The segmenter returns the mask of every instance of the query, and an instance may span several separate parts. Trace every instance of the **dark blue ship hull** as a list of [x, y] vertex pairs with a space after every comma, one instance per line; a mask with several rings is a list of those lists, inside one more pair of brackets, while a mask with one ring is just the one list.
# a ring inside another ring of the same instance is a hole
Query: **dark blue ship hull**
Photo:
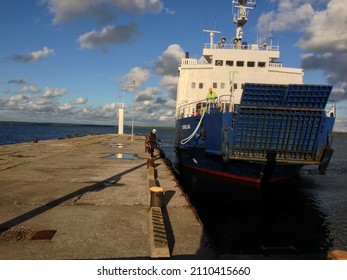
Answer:
[[259, 184], [263, 181], [272, 182], [288, 178], [298, 173], [303, 166], [303, 164], [277, 164], [274, 162], [263, 162], [239, 160], [234, 160], [224, 161], [222, 156], [218, 156], [206, 154], [204, 150], [198, 149], [194, 149], [194, 156], [192, 153], [193, 149], [182, 149], [176, 147], [176, 151], [180, 163], [185, 167], [186, 167], [215, 176], [223, 177], [233, 181], [241, 181]]
[[[286, 86], [280, 85], [246, 84], [240, 104], [234, 112], [225, 112], [218, 110], [208, 110], [196, 116], [178, 118], [176, 124], [176, 132], [175, 149], [179, 162], [184, 166], [207, 173], [232, 179], [255, 183], [270, 182], [287, 178], [293, 176], [305, 165], [320, 165], [323, 160], [323, 155], [332, 155], [331, 143], [332, 133], [335, 117], [326, 115], [325, 109], [331, 90], [331, 86], [299, 85], [292, 85]], [[326, 157], [320, 168], [327, 168]]]

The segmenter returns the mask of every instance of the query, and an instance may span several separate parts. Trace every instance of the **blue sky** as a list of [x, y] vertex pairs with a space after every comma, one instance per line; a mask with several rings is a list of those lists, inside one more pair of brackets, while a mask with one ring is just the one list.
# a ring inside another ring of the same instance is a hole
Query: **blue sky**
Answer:
[[[125, 123], [130, 124], [133, 110], [136, 125], [174, 126], [177, 67], [186, 50], [193, 57], [200, 58], [203, 44], [209, 40], [208, 34], [202, 32], [203, 28], [220, 30], [223, 36], [231, 39], [236, 31], [232, 19], [232, 7], [231, 0], [208, 1], [204, 0], [1, 0], [0, 8], [0, 120], [102, 124], [117, 124], [116, 115], [118, 103], [125, 101], [127, 105]], [[273, 42], [281, 46], [281, 62], [290, 67], [305, 67], [305, 83], [319, 83], [332, 84], [334, 88], [332, 97], [337, 103], [336, 131], [347, 131], [347, 75], [347, 25], [347, 6], [341, 0], [258, 0], [255, 10], [251, 11], [243, 39], [253, 43], [258, 38], [266, 36], [273, 38]]]

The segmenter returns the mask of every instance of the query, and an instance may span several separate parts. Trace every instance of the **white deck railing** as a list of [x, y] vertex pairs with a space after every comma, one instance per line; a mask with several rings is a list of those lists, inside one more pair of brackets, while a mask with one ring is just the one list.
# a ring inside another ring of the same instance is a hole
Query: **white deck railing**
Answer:
[[[176, 119], [186, 118], [189, 117], [201, 115], [205, 110], [205, 113], [210, 113], [210, 106], [206, 106], [208, 105], [206, 99], [205, 99], [193, 102], [180, 106], [176, 111]], [[234, 109], [234, 105], [232, 102], [232, 96], [230, 95], [223, 95], [218, 98], [217, 106], [217, 110], [219, 110], [222, 112], [232, 112]]]
[[210, 43], [204, 43], [204, 49], [236, 49], [249, 50], [268, 51], [278, 51], [281, 49], [280, 48], [277, 44], [276, 46], [272, 45], [266, 45], [266, 47], [261, 45], [255, 44], [247, 44], [245, 43], [241, 45], [229, 44], [215, 44], [211, 45]]

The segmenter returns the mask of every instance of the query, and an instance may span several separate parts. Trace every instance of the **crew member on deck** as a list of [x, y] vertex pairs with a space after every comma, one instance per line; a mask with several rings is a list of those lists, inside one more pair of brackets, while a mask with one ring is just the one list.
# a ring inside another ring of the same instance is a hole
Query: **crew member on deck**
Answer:
[[209, 90], [206, 98], [208, 105], [210, 109], [216, 109], [217, 105], [218, 97], [216, 93], [211, 89], [213, 88], [209, 88]]

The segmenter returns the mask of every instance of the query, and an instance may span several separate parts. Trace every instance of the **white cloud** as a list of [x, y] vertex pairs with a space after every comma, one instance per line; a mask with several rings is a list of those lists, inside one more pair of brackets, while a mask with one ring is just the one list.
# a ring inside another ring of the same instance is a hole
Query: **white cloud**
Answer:
[[113, 116], [115, 112], [117, 109], [117, 104], [115, 103], [109, 103], [111, 104], [107, 104], [102, 106], [100, 111], [104, 114], [108, 115], [109, 116]]
[[[160, 82], [160, 85], [165, 87], [176, 86], [178, 82], [178, 76], [167, 75], [163, 77]], [[178, 65], [177, 66], [178, 68]]]
[[[153, 68], [135, 67], [128, 72], [115, 80], [120, 82], [122, 90], [133, 93], [134, 101], [134, 111], [136, 118], [136, 124], [143, 125], [153, 124], [169, 125], [173, 125], [175, 112], [175, 98], [177, 82], [177, 68], [183, 56], [184, 58], [184, 52], [179, 45], [174, 44], [168, 47], [158, 59], [158, 62], [153, 62]], [[111, 103], [98, 106], [81, 106], [87, 103], [87, 99], [83, 97], [77, 98], [68, 103], [62, 103], [59, 98], [67, 94], [67, 89], [62, 87], [58, 88], [48, 87], [41, 89], [34, 85], [27, 84], [17, 91], [17, 94], [7, 99], [0, 99], [0, 116], [5, 114], [11, 110], [14, 112], [20, 112], [22, 119], [43, 119], [53, 121], [71, 121], [85, 123], [116, 123], [117, 103]], [[153, 77], [159, 81], [158, 87], [144, 87], [152, 76], [150, 69], [158, 75], [160, 79]], [[128, 113], [125, 117], [127, 122], [131, 121], [132, 114]]]
[[158, 60], [155, 65], [155, 72], [159, 75], [164, 75], [162, 76], [169, 75], [173, 76], [177, 75], [177, 72], [178, 66], [185, 54], [184, 50], [177, 44], [171, 44], [164, 52], [158, 59]]
[[19, 94], [19, 95], [12, 96], [9, 100], [9, 104], [12, 106], [14, 105], [18, 105], [24, 102], [28, 102], [26, 101], [30, 100], [30, 97], [26, 95]]
[[26, 86], [25, 86], [18, 91], [18, 93], [28, 93], [32, 92], [32, 93], [36, 94], [40, 93], [40, 89], [35, 85], [28, 85]]
[[161, 79], [160, 84], [163, 87], [165, 87], [168, 93], [168, 97], [174, 100], [176, 100], [177, 96], [177, 90], [178, 76], [176, 76], [166, 75]]
[[[153, 70], [158, 76], [162, 76], [159, 82], [159, 87], [149, 87], [136, 93], [134, 97], [136, 110], [136, 119], [139, 124], [159, 123], [167, 125], [173, 125], [175, 117], [176, 97], [177, 85], [178, 79], [177, 74], [178, 66], [185, 54], [184, 50], [177, 44], [172, 44], [165, 50], [161, 56], [159, 56], [157, 61], [153, 63]], [[133, 68], [131, 72], [133, 74], [126, 80], [134, 79], [135, 75], [133, 75], [143, 68]]]
[[36, 61], [42, 58], [50, 56], [54, 54], [54, 50], [47, 47], [42, 48], [44, 49], [38, 51], [34, 51], [31, 53], [27, 55], [24, 55], [16, 54], [11, 57], [12, 60], [19, 62], [26, 63]]
[[322, 11], [317, 11], [312, 18], [305, 30], [305, 35], [299, 42], [299, 46], [310, 51], [329, 52], [335, 51], [338, 52], [347, 52], [347, 32], [346, 34], [347, 26], [347, 5], [343, 1], [337, 0], [331, 0], [328, 4], [326, 9]]
[[53, 21], [55, 24], [59, 23], [72, 21], [81, 16], [88, 15], [95, 19], [99, 20], [103, 18], [112, 19], [115, 17], [113, 10], [120, 9], [127, 12], [134, 13], [156, 13], [161, 12], [164, 8], [163, 2], [159, 0], [72, 0], [41, 0], [41, 3], [47, 3], [50, 11], [53, 15]]
[[310, 20], [314, 13], [312, 5], [305, 0], [280, 0], [276, 11], [271, 11], [267, 13], [263, 13], [258, 19], [257, 28], [260, 33], [265, 37], [266, 36], [271, 37], [272, 33], [278, 31], [296, 30], [301, 31], [303, 26], [305, 26]]
[[93, 0], [81, 0], [77, 1], [65, 0], [44, 0], [41, 2], [47, 2], [50, 11], [54, 16], [53, 21], [54, 23], [65, 22], [70, 21], [74, 19], [79, 15], [84, 13], [93, 7]]
[[44, 92], [43, 97], [47, 98], [51, 98], [60, 97], [64, 95], [67, 91], [65, 88], [52, 88], [46, 87]]
[[[177, 74], [178, 66], [185, 54], [184, 50], [177, 44], [171, 44], [153, 64], [151, 70], [160, 78], [158, 87], [151, 87], [141, 88], [147, 82], [152, 75], [148, 69], [140, 67], [133, 67], [130, 72], [117, 79], [113, 79], [121, 82], [122, 90], [134, 93], [134, 109], [136, 118], [136, 124], [141, 125], [155, 124], [168, 125], [170, 126], [174, 124], [176, 101], [175, 103], [178, 79]], [[132, 114], [127, 114], [124, 119], [128, 122], [132, 120]]]
[[[20, 117], [18, 120], [33, 120], [37, 119], [50, 121], [54, 122], [61, 121], [79, 123], [115, 123], [116, 118], [117, 104], [115, 103], [106, 104], [98, 106], [90, 106], [81, 108], [78, 104], [66, 103], [59, 103], [56, 99], [35, 95], [30, 95], [18, 94], [6, 99], [0, 99], [0, 117], [7, 117], [15, 112], [13, 121]], [[51, 90], [52, 96], [60, 96], [61, 92], [58, 90]], [[81, 101], [83, 99], [77, 99]]]
[[277, 31], [296, 31], [301, 37], [296, 45], [306, 52], [302, 57], [302, 66], [306, 71], [313, 70], [322, 70], [328, 83], [340, 90], [333, 90], [332, 99], [338, 100], [347, 99], [347, 94], [346, 89], [343, 85], [347, 84], [347, 77], [345, 74], [347, 71], [347, 34], [345, 31], [347, 28], [347, 7], [343, 1], [337, 0], [321, 0], [313, 2], [308, 2], [305, 0], [277, 0], [278, 6], [273, 10], [268, 13], [261, 16], [257, 25], [259, 31], [265, 34], [268, 28], [271, 33]]
[[72, 109], [72, 106], [70, 104], [66, 103], [63, 104], [59, 105], [58, 104], [58, 109], [61, 111], [67, 111]]
[[347, 12], [347, 6], [339, 0], [330, 0], [325, 9], [315, 13], [310, 22], [305, 29], [305, 35], [299, 40], [298, 45], [303, 49], [310, 53], [302, 57], [303, 67], [307, 70], [323, 70], [323, 71], [328, 82], [338, 89], [333, 89], [332, 99], [337, 101], [347, 99], [347, 90], [346, 92], [347, 77], [345, 74], [347, 71], [347, 35], [345, 31], [347, 28], [347, 20], [346, 16]]
[[131, 12], [142, 13], [146, 13], [150, 12], [153, 13], [157, 13], [163, 10], [164, 6], [163, 2], [159, 0], [104, 0], [107, 2], [112, 5], [113, 5], [117, 6], [125, 11]]
[[160, 93], [160, 89], [156, 87], [149, 87], [140, 92], [135, 95], [135, 101], [138, 102], [149, 101], [153, 101], [156, 95]]
[[112, 44], [120, 44], [130, 42], [135, 35], [139, 34], [138, 28], [136, 23], [130, 23], [126, 25], [112, 26], [105, 27], [99, 32], [95, 31], [88, 32], [79, 36], [78, 41], [80, 44], [81, 48], [92, 49], [99, 49], [102, 51], [107, 51], [107, 45]]
[[88, 99], [83, 97], [80, 97], [72, 101], [72, 104], [75, 105], [86, 104], [88, 101]]
[[133, 92], [135, 90], [141, 87], [143, 83], [145, 83], [150, 77], [150, 73], [148, 69], [140, 67], [134, 67], [126, 74], [119, 78], [115, 78], [114, 80], [119, 80], [121, 83], [121, 87], [123, 91]]
[[[334, 131], [343, 132], [347, 132], [347, 118], [338, 118], [335, 120]], [[346, 107], [345, 110], [346, 112]]]

